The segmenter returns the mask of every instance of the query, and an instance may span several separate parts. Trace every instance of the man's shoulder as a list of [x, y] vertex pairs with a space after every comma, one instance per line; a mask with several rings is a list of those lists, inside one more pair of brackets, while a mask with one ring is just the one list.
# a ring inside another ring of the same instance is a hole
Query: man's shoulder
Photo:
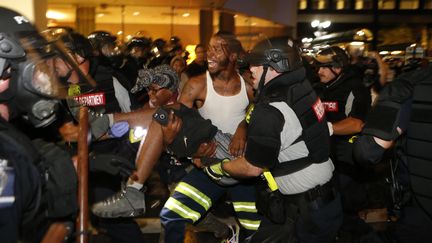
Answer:
[[188, 85], [192, 85], [198, 87], [205, 87], [207, 79], [206, 80], [206, 75], [205, 73], [203, 74], [192, 77], [187, 81]]
[[206, 80], [205, 75], [198, 75], [200, 76], [193, 77], [188, 80], [184, 86], [181, 93], [179, 100], [180, 102], [185, 104], [188, 106], [192, 106], [194, 102], [198, 99], [203, 99], [203, 94], [205, 94], [206, 88]]

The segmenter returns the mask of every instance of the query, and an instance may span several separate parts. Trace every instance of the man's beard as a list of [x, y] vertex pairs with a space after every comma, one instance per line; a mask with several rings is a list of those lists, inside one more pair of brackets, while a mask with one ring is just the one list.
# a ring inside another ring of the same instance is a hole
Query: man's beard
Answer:
[[[221, 73], [223, 71], [227, 70], [227, 69], [229, 65], [229, 59], [227, 58], [223, 60], [217, 62], [217, 66], [215, 71], [211, 72], [212, 75], [217, 75]], [[210, 70], [209, 71], [210, 73]]]

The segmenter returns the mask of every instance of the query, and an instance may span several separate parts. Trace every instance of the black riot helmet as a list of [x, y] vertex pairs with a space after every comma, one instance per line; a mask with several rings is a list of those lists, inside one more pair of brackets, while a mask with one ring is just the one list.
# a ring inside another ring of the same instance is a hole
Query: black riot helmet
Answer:
[[272, 68], [280, 73], [286, 72], [290, 72], [302, 67], [302, 60], [300, 55], [300, 51], [291, 38], [287, 37], [271, 37], [273, 38], [262, 40], [250, 51], [246, 57], [246, 61], [251, 65], [260, 66], [260, 65], [273, 67]]
[[128, 51], [135, 47], [150, 48], [152, 44], [152, 42], [149, 38], [143, 37], [132, 37], [127, 44], [127, 47]]
[[100, 62], [105, 65], [110, 65], [115, 68], [119, 68], [123, 64], [124, 60], [124, 55], [123, 51], [121, 47], [117, 41], [117, 37], [108, 32], [104, 31], [93, 31], [88, 37], [88, 38], [92, 45], [94, 49], [94, 53], [98, 56]]
[[57, 75], [55, 63], [61, 61], [71, 67], [77, 67], [63, 49], [54, 43], [48, 41], [39, 34], [37, 30], [30, 22], [27, 18], [16, 12], [6, 8], [0, 7], [0, 67], [1, 77], [0, 103], [6, 103], [9, 107], [9, 113], [15, 115], [23, 115], [37, 127], [47, 125], [55, 120], [56, 115], [57, 99], [64, 98], [67, 96], [67, 87], [60, 82]]
[[127, 44], [127, 54], [128, 56], [133, 58], [137, 64], [138, 66], [142, 67], [150, 56], [150, 48], [152, 44], [151, 40], [149, 38], [143, 37], [133, 37]]
[[[7, 85], [7, 88], [3, 87], [0, 93], [0, 102], [6, 102], [9, 107], [9, 112], [11, 116], [21, 114], [25, 114], [29, 119], [33, 121], [36, 127], [51, 123], [55, 118], [56, 102], [46, 97], [57, 95], [57, 91], [53, 88], [57, 84], [53, 69], [49, 68], [44, 60], [51, 55], [51, 48], [45, 39], [39, 35], [36, 29], [27, 18], [16, 12], [6, 8], [0, 7], [0, 66], [2, 85]], [[14, 105], [19, 104], [20, 106]]]
[[317, 53], [316, 57], [315, 58], [315, 63], [317, 67], [329, 67], [342, 68], [346, 67], [349, 63], [349, 57], [347, 53], [341, 48], [337, 46], [332, 46], [327, 48], [326, 48]]
[[80, 34], [76, 32], [70, 32], [60, 36], [60, 41], [64, 44], [65, 48], [74, 53], [75, 53], [84, 58], [87, 59], [93, 56], [93, 48], [90, 42], [87, 38]]
[[117, 38], [117, 37], [106, 31], [95, 31], [91, 33], [90, 33], [87, 38], [88, 38], [95, 51], [99, 53], [100, 54], [102, 48], [106, 45], [112, 45], [116, 42]]
[[159, 39], [154, 40], [152, 44], [153, 47], [156, 47], [160, 49], [161, 50], [165, 48], [166, 44], [167, 44], [165, 40], [161, 38], [157, 38]]
[[176, 36], [171, 36], [169, 41], [170, 45], [176, 45], [180, 44], [180, 38]]
[[263, 66], [263, 72], [260, 78], [257, 91], [255, 95], [255, 102], [259, 101], [263, 90], [265, 81], [265, 77], [267, 73], [269, 67], [272, 67], [276, 72], [281, 73], [285, 73], [294, 71], [303, 67], [302, 59], [300, 54], [300, 50], [291, 38], [287, 37], [274, 37], [262, 40], [256, 44], [256, 45], [245, 57], [246, 62], [251, 66]]

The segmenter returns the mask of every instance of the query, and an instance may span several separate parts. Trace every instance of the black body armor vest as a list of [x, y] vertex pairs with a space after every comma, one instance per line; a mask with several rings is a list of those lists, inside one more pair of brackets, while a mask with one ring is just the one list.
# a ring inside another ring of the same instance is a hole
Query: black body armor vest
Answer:
[[[0, 116], [0, 159], [6, 159], [14, 169], [15, 173], [15, 178], [14, 191], [15, 201], [13, 205], [14, 208], [8, 210], [16, 210], [16, 218], [10, 218], [8, 223], [16, 221], [17, 225], [30, 223], [39, 207], [40, 199], [40, 188], [41, 186], [39, 173], [35, 165], [40, 162], [40, 157], [36, 149], [32, 144], [29, 138], [5, 121]], [[5, 209], [0, 212], [0, 217], [10, 217], [8, 213], [3, 212]], [[14, 232], [8, 232], [12, 234]]]
[[[418, 204], [432, 219], [432, 152], [432, 111], [432, 65], [429, 65], [427, 68], [401, 75], [391, 84], [385, 87], [381, 93], [377, 104], [378, 110], [376, 107], [368, 120], [364, 129], [363, 133], [379, 137], [386, 140], [391, 140], [395, 139], [397, 133], [396, 128], [399, 122], [401, 113], [400, 110], [401, 104], [411, 97], [412, 101], [409, 121], [406, 133], [406, 156], [408, 163], [409, 174], [412, 192]], [[369, 121], [371, 125], [368, 125]]]
[[[263, 102], [285, 102], [296, 114], [301, 124], [303, 130], [301, 135], [293, 144], [300, 141], [304, 141], [309, 152], [309, 156], [285, 163], [280, 163], [275, 169], [271, 171], [274, 176], [280, 176], [292, 173], [300, 170], [314, 163], [321, 163], [325, 162], [329, 159], [330, 143], [329, 133], [325, 116], [324, 108], [320, 100], [312, 88], [309, 81], [305, 78], [301, 79], [294, 78], [280, 86], [278, 82], [264, 88], [264, 95], [262, 99]], [[279, 78], [288, 78], [283, 75]]]
[[97, 84], [96, 87], [92, 93], [101, 92], [105, 93], [105, 99], [106, 103], [104, 107], [105, 111], [100, 112], [103, 113], [108, 113], [121, 112], [120, 106], [115, 96], [115, 92], [113, 84], [113, 72], [107, 67], [100, 65], [98, 65], [94, 67], [93, 66], [91, 72], [90, 70], [90, 75], [93, 77]]
[[407, 142], [406, 151], [408, 160], [412, 190], [415, 197], [418, 203], [428, 214], [432, 218], [432, 143], [432, 77], [430, 74], [429, 77], [414, 86], [411, 116], [407, 131]]

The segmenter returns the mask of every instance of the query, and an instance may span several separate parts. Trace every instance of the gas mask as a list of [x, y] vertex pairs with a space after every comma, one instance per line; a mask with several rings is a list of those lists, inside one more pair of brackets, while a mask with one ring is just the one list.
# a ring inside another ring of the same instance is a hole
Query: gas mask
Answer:
[[19, 72], [16, 72], [11, 78], [11, 83], [16, 84], [16, 93], [9, 103], [10, 113], [18, 115], [22, 114], [25, 119], [32, 123], [35, 128], [47, 126], [56, 120], [56, 112], [58, 109], [58, 100], [42, 96], [41, 93], [50, 94], [54, 95], [50, 82], [49, 84], [46, 79], [46, 73], [41, 73], [40, 66], [29, 61], [18, 63], [18, 68]]

